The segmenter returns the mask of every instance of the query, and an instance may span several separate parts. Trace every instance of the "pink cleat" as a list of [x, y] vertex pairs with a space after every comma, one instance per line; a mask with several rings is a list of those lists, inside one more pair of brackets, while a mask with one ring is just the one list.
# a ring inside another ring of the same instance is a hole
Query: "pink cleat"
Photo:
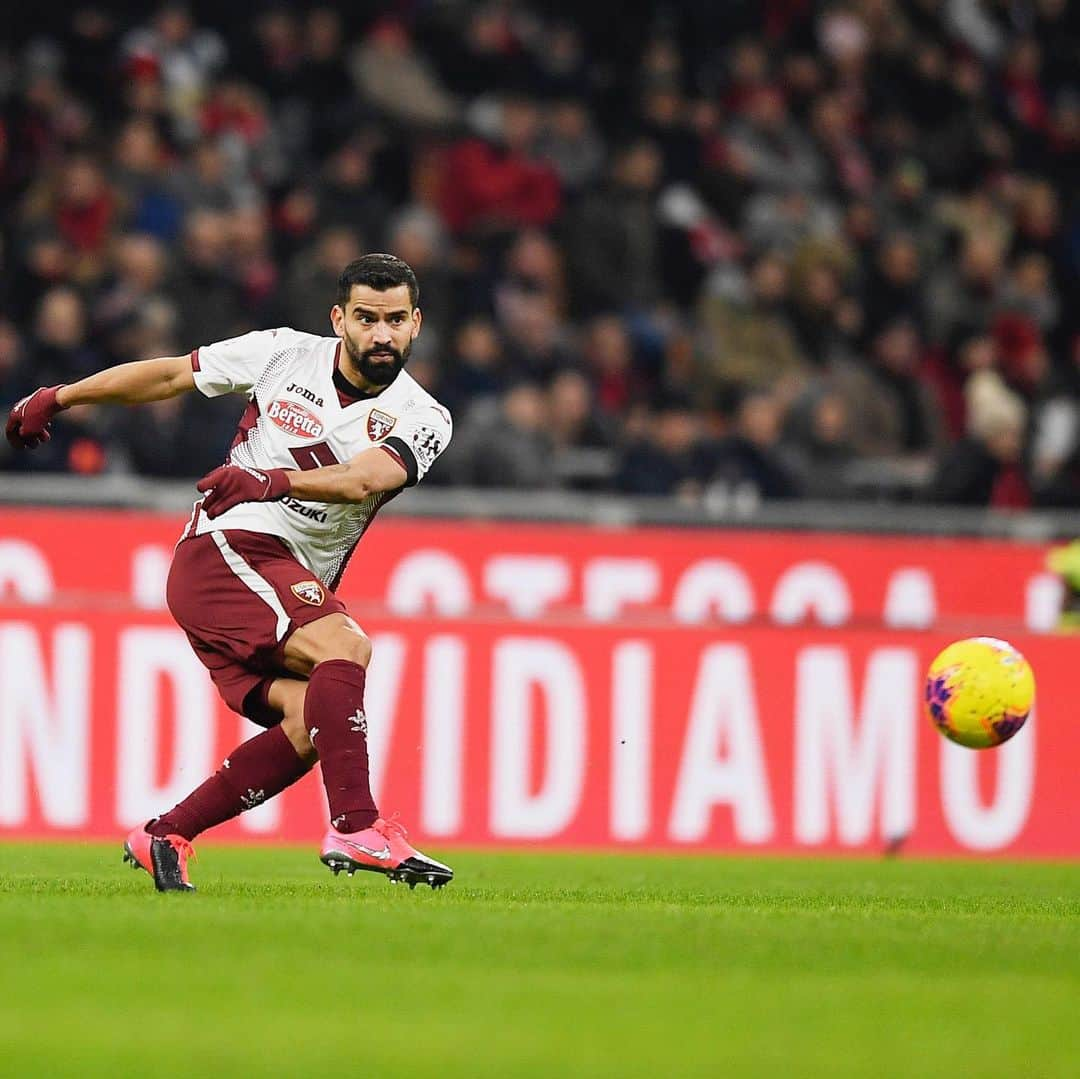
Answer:
[[153, 836], [146, 831], [146, 826], [138, 826], [129, 833], [123, 845], [123, 860], [130, 863], [134, 869], [142, 868], [152, 876], [158, 891], [179, 891], [192, 892], [196, 890], [187, 877], [187, 859], [195, 855], [193, 845], [181, 836], [175, 834], [162, 837]]
[[354, 833], [341, 833], [331, 825], [321, 845], [321, 861], [337, 874], [344, 870], [351, 876], [357, 869], [383, 873], [394, 883], [405, 882], [413, 888], [419, 883], [426, 883], [434, 889], [445, 886], [453, 877], [453, 870], [419, 852], [407, 842], [407, 832], [395, 819], [387, 820], [379, 817], [370, 828]]

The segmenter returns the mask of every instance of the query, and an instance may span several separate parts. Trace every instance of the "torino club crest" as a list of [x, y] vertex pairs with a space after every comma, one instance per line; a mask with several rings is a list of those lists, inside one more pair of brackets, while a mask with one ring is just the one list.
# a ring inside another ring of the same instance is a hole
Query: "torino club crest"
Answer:
[[292, 592], [302, 601], [314, 606], [322, 605], [325, 600], [325, 594], [322, 584], [315, 580], [309, 580], [292, 585]]
[[396, 417], [373, 407], [367, 418], [367, 434], [372, 441], [380, 441], [387, 436], [396, 424]]

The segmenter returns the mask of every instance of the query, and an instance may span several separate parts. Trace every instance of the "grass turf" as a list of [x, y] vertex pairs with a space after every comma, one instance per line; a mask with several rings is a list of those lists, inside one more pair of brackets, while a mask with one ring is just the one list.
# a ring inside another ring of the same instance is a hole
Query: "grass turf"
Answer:
[[117, 845], [0, 844], [0, 1076], [327, 1076], [668, 1077], [724, 1076], [1073, 1077], [1080, 1061], [1080, 865], [948, 862], [459, 853], [451, 859], [459, 878], [440, 893], [391, 885], [373, 875], [333, 878], [307, 849], [237, 849], [203, 844], [192, 873], [201, 889], [197, 896], [158, 896], [147, 877], [122, 866]]

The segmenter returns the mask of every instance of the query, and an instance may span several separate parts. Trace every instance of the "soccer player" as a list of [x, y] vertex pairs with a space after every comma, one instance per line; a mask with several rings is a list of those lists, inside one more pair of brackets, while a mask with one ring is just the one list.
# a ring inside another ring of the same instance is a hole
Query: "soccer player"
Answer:
[[372, 644], [334, 592], [359, 540], [382, 504], [421, 479], [451, 439], [450, 414], [403, 369], [422, 322], [416, 277], [408, 264], [389, 254], [366, 254], [343, 269], [330, 316], [336, 340], [284, 328], [254, 332], [196, 349], [189, 355], [121, 364], [74, 383], [38, 389], [12, 407], [5, 434], [16, 447], [31, 449], [50, 437], [49, 423], [61, 410], [93, 403], [140, 404], [197, 389], [208, 397], [243, 392], [249, 401], [225, 463], [197, 483], [202, 494], [175, 550], [167, 585], [167, 604], [229, 707], [267, 729], [235, 749], [217, 772], [170, 811], [131, 831], [124, 844], [125, 859], [151, 874], [159, 891], [193, 890], [186, 868], [195, 836], [283, 791], [320, 760], [331, 821], [321, 847], [321, 860], [336, 872], [362, 869], [385, 873], [391, 880], [440, 887], [452, 879], [453, 870], [412, 848], [401, 824], [381, 817], [370, 790], [364, 688]]

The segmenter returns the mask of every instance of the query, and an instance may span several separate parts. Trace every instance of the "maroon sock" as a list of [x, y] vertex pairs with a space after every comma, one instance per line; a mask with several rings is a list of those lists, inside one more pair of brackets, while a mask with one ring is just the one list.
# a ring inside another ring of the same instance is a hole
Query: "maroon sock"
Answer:
[[170, 811], [149, 825], [147, 830], [154, 835], [178, 834], [189, 840], [211, 827], [230, 819], [274, 796], [301, 778], [312, 766], [301, 759], [279, 724], [241, 744], [229, 756], [218, 771]]
[[341, 832], [355, 832], [369, 827], [378, 818], [378, 811], [370, 790], [367, 739], [367, 723], [363, 708], [363, 695], [366, 677], [365, 668], [353, 662], [335, 659], [322, 662], [315, 667], [310, 677], [304, 705], [304, 723], [319, 754], [332, 824]]

